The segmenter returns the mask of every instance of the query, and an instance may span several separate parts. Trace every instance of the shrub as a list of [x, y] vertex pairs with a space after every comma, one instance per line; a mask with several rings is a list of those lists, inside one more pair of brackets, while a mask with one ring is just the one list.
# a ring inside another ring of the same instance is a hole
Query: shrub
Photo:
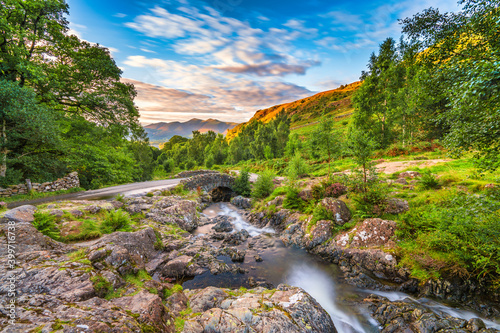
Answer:
[[239, 175], [235, 180], [234, 184], [233, 189], [237, 194], [247, 197], [251, 195], [251, 185], [249, 180], [250, 176], [247, 168], [241, 170]]
[[439, 182], [436, 178], [430, 171], [423, 172], [420, 180], [420, 184], [423, 189], [438, 189], [440, 186]]
[[323, 185], [321, 184], [316, 184], [312, 186], [312, 195], [315, 200], [318, 201], [325, 197], [325, 189]]
[[318, 221], [323, 220], [333, 220], [334, 217], [332, 212], [327, 209], [322, 205], [321, 204], [317, 204], [313, 211], [313, 216], [310, 225], [315, 225]]
[[353, 200], [355, 203], [357, 214], [362, 217], [368, 217], [381, 216], [384, 212], [387, 203], [388, 191], [387, 187], [379, 186], [373, 186], [368, 188], [366, 192], [357, 193], [353, 194]]
[[306, 202], [299, 197], [300, 189], [294, 186], [288, 186], [286, 189], [286, 194], [283, 203], [283, 207], [288, 209], [292, 209], [302, 211], [306, 204]]
[[325, 188], [324, 195], [326, 197], [332, 197], [337, 198], [342, 195], [346, 193], [347, 193], [347, 187], [344, 185], [340, 183], [334, 183]]
[[103, 233], [111, 233], [117, 231], [131, 231], [131, 220], [129, 214], [121, 209], [118, 210], [106, 212], [106, 216], [101, 225], [101, 229]]
[[60, 240], [60, 231], [55, 222], [55, 216], [48, 214], [50, 213], [45, 213], [35, 212], [34, 217], [33, 226], [44, 235], [49, 237], [55, 240]]
[[288, 179], [293, 180], [306, 176], [308, 172], [308, 166], [307, 164], [302, 157], [299, 151], [297, 151], [290, 161], [287, 169]]
[[257, 180], [254, 185], [254, 190], [253, 188], [252, 196], [256, 198], [264, 198], [268, 196], [273, 192], [274, 188], [274, 184], [273, 179], [274, 181], [275, 176], [274, 172], [271, 170], [266, 170], [258, 176]]

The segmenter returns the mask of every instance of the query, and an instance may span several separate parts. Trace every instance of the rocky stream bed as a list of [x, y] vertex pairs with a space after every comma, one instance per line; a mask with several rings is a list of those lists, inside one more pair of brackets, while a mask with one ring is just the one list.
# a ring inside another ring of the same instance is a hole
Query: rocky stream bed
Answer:
[[[482, 297], [478, 286], [455, 286], [443, 281], [422, 285], [409, 277], [409, 273], [398, 266], [395, 257], [384, 251], [394, 231], [392, 222], [376, 219], [367, 220], [351, 231], [333, 237], [326, 221], [320, 221], [310, 230], [305, 229], [303, 221], [293, 212], [279, 208], [273, 215], [248, 212], [248, 200], [244, 198], [233, 199], [234, 205], [223, 203], [212, 204], [204, 197], [190, 200], [173, 195], [166, 196], [156, 193], [151, 197], [125, 198], [124, 203], [115, 201], [77, 201], [60, 203], [49, 209], [92, 217], [100, 211], [123, 209], [143, 217], [131, 232], [114, 232], [93, 240], [71, 244], [57, 242], [40, 233], [32, 224], [35, 207], [23, 206], [7, 212], [1, 220], [0, 255], [0, 332], [421, 332], [500, 332], [498, 303]], [[9, 229], [15, 225], [15, 265], [10, 269], [8, 253]], [[10, 303], [15, 300], [15, 321], [11, 322]], [[11, 281], [15, 281], [16, 298], [10, 297]]]

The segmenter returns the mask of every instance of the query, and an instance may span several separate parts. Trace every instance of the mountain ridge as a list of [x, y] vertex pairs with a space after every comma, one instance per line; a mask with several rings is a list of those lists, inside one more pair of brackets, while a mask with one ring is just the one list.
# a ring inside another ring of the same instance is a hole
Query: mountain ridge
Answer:
[[147, 125], [148, 126], [143, 126], [151, 141], [168, 140], [175, 135], [179, 135], [185, 137], [191, 137], [193, 131], [199, 131], [203, 133], [205, 132], [212, 131], [219, 133], [226, 134], [228, 130], [238, 125], [238, 123], [232, 122], [226, 122], [211, 118], [204, 120], [196, 118], [193, 118], [185, 122], [173, 121], [175, 122], [160, 122]]

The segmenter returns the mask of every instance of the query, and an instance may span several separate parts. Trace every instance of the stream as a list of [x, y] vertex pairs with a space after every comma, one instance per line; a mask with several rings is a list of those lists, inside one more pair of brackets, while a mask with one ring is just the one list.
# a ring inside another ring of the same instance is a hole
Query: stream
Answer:
[[[318, 301], [330, 315], [339, 333], [366, 333], [379, 332], [380, 328], [378, 323], [369, 315], [368, 311], [360, 306], [352, 305], [362, 300], [371, 293], [386, 297], [391, 301], [405, 300], [418, 303], [438, 314], [447, 314], [467, 320], [480, 316], [471, 311], [451, 307], [427, 298], [416, 299], [409, 295], [399, 292], [385, 292], [373, 290], [362, 290], [343, 282], [342, 274], [337, 265], [323, 261], [301, 249], [290, 247], [286, 247], [276, 235], [274, 230], [267, 228], [258, 228], [248, 223], [238, 212], [237, 208], [227, 203], [217, 203], [209, 206], [202, 212], [205, 216], [212, 218], [218, 215], [226, 215], [232, 217], [233, 232], [244, 229], [248, 231], [251, 237], [238, 248], [247, 250], [244, 262], [236, 264], [247, 270], [247, 274], [224, 273], [212, 276], [209, 271], [184, 282], [182, 286], [186, 289], [196, 289], [211, 286], [226, 288], [252, 287], [248, 280], [264, 283], [269, 283], [275, 286], [284, 283], [302, 288]], [[213, 224], [209, 224], [196, 229], [193, 234], [201, 237], [211, 232]], [[488, 328], [500, 329], [500, 324], [487, 319], [481, 318]], [[229, 257], [223, 256], [219, 258], [229, 264], [233, 264]], [[262, 262], [256, 262], [253, 255], [258, 255], [262, 258]]]

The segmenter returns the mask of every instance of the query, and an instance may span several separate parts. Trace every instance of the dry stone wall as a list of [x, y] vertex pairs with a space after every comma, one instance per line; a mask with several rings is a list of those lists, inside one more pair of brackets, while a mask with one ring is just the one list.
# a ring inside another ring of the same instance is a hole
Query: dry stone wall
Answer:
[[[54, 182], [36, 183], [31, 183], [32, 190], [35, 192], [52, 192], [62, 190], [67, 190], [73, 188], [80, 187], [80, 183], [79, 178], [77, 172], [73, 172], [62, 178], [58, 179]], [[23, 194], [28, 194], [29, 191], [28, 184], [21, 184], [17, 185], [12, 185], [5, 189], [0, 187], [0, 197], [9, 197], [14, 195]]]

